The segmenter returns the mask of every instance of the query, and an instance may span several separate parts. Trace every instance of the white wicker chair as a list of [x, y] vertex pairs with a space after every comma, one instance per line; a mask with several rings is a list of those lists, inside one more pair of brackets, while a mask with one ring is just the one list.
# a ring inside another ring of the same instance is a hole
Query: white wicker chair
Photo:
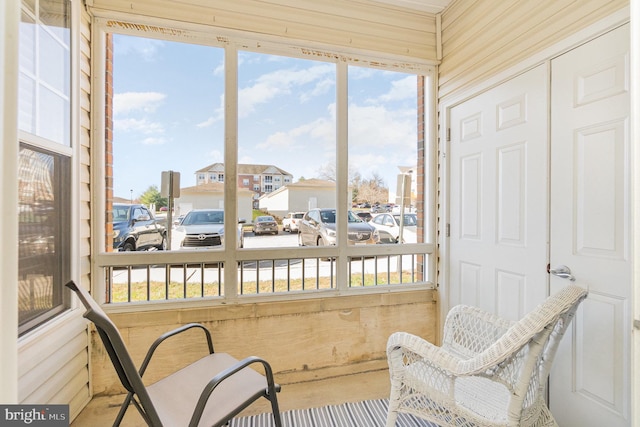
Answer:
[[417, 336], [402, 332], [393, 333], [388, 340], [387, 352], [391, 381], [391, 388], [387, 427], [394, 427], [399, 412], [412, 414], [442, 426], [558, 426], [545, 403], [547, 379], [558, 344], [581, 302], [588, 296], [584, 289], [573, 285], [564, 288], [517, 322], [510, 322], [476, 308], [462, 305], [452, 308], [446, 319], [442, 347], [437, 347]]

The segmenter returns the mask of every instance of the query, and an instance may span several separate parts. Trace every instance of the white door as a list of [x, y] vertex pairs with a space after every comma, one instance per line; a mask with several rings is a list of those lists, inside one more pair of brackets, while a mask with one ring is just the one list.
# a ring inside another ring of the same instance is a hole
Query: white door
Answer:
[[449, 158], [450, 172], [450, 244], [449, 271], [450, 277], [449, 300], [451, 305], [463, 303], [480, 307], [512, 320], [519, 319], [547, 296], [548, 167], [548, 130], [547, 66], [541, 65], [451, 109]]
[[[630, 218], [629, 60], [629, 29], [627, 25], [602, 36], [552, 61], [551, 114], [551, 230], [550, 263], [552, 269], [562, 265], [570, 268], [576, 284], [589, 289], [589, 296], [581, 306], [573, 324], [561, 344], [550, 378], [550, 407], [560, 426], [630, 426], [630, 295], [631, 291]], [[551, 292], [557, 291], [569, 281], [552, 275], [550, 281]]]

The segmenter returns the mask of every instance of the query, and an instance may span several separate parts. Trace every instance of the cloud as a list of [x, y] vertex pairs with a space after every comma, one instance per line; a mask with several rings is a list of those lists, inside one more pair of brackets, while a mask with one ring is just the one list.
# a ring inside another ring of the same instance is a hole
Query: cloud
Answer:
[[206, 157], [210, 159], [210, 161], [214, 162], [224, 162], [224, 154], [222, 151], [218, 150], [212, 150], [207, 153], [206, 152]]
[[391, 101], [395, 101], [409, 99], [415, 99], [417, 92], [417, 76], [411, 75], [400, 80], [392, 81], [391, 83], [392, 87], [389, 92], [381, 96], [379, 99], [386, 102]]
[[142, 144], [145, 145], [161, 145], [165, 144], [166, 140], [165, 138], [159, 137], [149, 137], [142, 140]]
[[119, 93], [114, 95], [113, 104], [114, 116], [115, 116], [137, 112], [148, 113], [154, 112], [163, 102], [166, 97], [166, 94], [155, 92], [126, 92], [124, 93]]
[[294, 128], [287, 131], [279, 131], [268, 136], [265, 141], [256, 145], [257, 149], [276, 149], [282, 151], [289, 151], [302, 148], [310, 144], [312, 144], [324, 150], [334, 151], [335, 147], [335, 126], [334, 121], [324, 118], [319, 118], [313, 121]]
[[209, 127], [216, 123], [224, 120], [224, 94], [220, 96], [220, 106], [214, 111], [214, 115], [209, 117], [208, 119], [202, 122], [196, 124], [196, 127], [201, 128]]
[[141, 58], [147, 62], [151, 62], [156, 60], [160, 52], [160, 48], [164, 46], [164, 42], [160, 40], [138, 37], [134, 37], [115, 35], [116, 40], [114, 41], [115, 51], [115, 55], [134, 55]]
[[[335, 66], [331, 64], [320, 64], [304, 69], [283, 69], [261, 75], [252, 85], [239, 89], [238, 95], [239, 99], [239, 117], [246, 117], [255, 111], [257, 106], [268, 102], [279, 96], [288, 96], [295, 90], [301, 87], [315, 83], [308, 94], [318, 95], [326, 92], [334, 84]], [[299, 99], [302, 103], [309, 99], [309, 95], [301, 95]]]
[[151, 121], [144, 119], [127, 118], [125, 119], [114, 119], [114, 128], [116, 131], [129, 132], [137, 132], [145, 134], [164, 133], [164, 126], [160, 123]]

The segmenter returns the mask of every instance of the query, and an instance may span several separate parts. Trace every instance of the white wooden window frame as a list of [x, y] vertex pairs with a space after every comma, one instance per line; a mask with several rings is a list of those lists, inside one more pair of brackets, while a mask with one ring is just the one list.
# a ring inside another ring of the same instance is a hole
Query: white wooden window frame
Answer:
[[[335, 249], [339, 261], [336, 266], [336, 289], [315, 293], [320, 297], [356, 292], [372, 293], [434, 288], [436, 265], [436, 144], [436, 68], [434, 64], [410, 58], [387, 56], [307, 43], [296, 45], [289, 41], [273, 36], [235, 31], [142, 17], [132, 23], [130, 16], [95, 16], [93, 24], [93, 50], [96, 61], [94, 69], [94, 83], [104, 92], [106, 34], [114, 33], [188, 43], [196, 43], [224, 49], [225, 67], [225, 148], [224, 154], [225, 176], [237, 176], [238, 51], [249, 51], [336, 63], [336, 90], [337, 118], [336, 122], [337, 234], [347, 236], [346, 208], [351, 204], [348, 198], [348, 162], [347, 127], [348, 95], [347, 91], [348, 67], [354, 65], [425, 75], [425, 126], [428, 130], [425, 134], [425, 201], [425, 243], [413, 245], [398, 245], [391, 254], [404, 254], [421, 253], [430, 254], [426, 267], [425, 276], [434, 280], [426, 283], [349, 288], [347, 257], [351, 256], [372, 255], [389, 256], [389, 247], [385, 245], [363, 247], [347, 246], [347, 239], [340, 239]], [[119, 254], [104, 252], [105, 201], [103, 197], [96, 197], [92, 212], [95, 238], [92, 243], [95, 260], [92, 271], [96, 295], [105, 295], [105, 265], [113, 265], [115, 257], [127, 256], [133, 262], [152, 258], [157, 263], [194, 262], [224, 261], [226, 265], [233, 265], [238, 261], [265, 258], [277, 255], [299, 258], [301, 254], [312, 257], [319, 248], [303, 247], [234, 250], [236, 236], [234, 223], [225, 223], [225, 235], [231, 237], [226, 243], [231, 249], [214, 253], [190, 253], [164, 252]], [[94, 122], [93, 165], [104, 165], [104, 96], [98, 96], [93, 99]], [[235, 269], [225, 269], [224, 284], [224, 302], [238, 302], [237, 273]], [[237, 218], [236, 185], [234, 180], [225, 180], [224, 193], [226, 216]], [[268, 295], [262, 294], [248, 301], [301, 298], [310, 298], [315, 294], [295, 295], [279, 293]], [[183, 301], [175, 300], [156, 305], [165, 309], [212, 303], [211, 301]], [[101, 166], [93, 178], [95, 194], [104, 194], [104, 170]], [[135, 310], [136, 303], [128, 303], [126, 308], [107, 308], [115, 310]], [[147, 303], [142, 306], [147, 310], [151, 307]]]

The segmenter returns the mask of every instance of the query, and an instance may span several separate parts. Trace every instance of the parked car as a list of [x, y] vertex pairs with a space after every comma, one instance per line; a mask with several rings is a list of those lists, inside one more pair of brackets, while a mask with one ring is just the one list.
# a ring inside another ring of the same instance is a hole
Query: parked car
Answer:
[[152, 249], [165, 250], [167, 247], [167, 231], [165, 226], [154, 217], [153, 213], [144, 206], [139, 204], [116, 204], [113, 204], [113, 249], [117, 251], [136, 251]]
[[365, 212], [357, 212], [356, 215], [366, 222], [370, 221], [372, 218], [372, 214], [369, 212], [363, 211]]
[[[299, 245], [304, 246], [313, 246], [336, 245], [336, 209], [326, 208], [324, 209], [312, 209], [305, 214], [299, 225], [300, 228], [298, 237]], [[348, 244], [358, 245], [363, 244], [374, 244], [378, 243], [379, 239], [378, 231], [351, 211], [348, 211]]]
[[[400, 229], [400, 214], [383, 213], [375, 215], [369, 223], [378, 230], [381, 243], [397, 243], [401, 240], [399, 239]], [[417, 243], [417, 215], [412, 213], [405, 213], [403, 223], [402, 243]]]
[[[177, 227], [173, 231], [173, 238], [174, 242], [179, 242], [178, 249], [210, 249], [222, 247], [224, 244], [224, 209], [198, 209], [188, 212]], [[242, 225], [245, 221], [239, 219], [237, 228], [238, 238], [238, 247], [243, 247], [243, 236]]]
[[173, 219], [173, 223], [174, 227], [179, 225], [186, 215], [187, 214], [180, 214], [179, 216]]
[[304, 212], [289, 212], [282, 222], [283, 231], [294, 232], [299, 232], [299, 223], [302, 219], [304, 215]]
[[268, 233], [278, 235], [278, 226], [273, 216], [257, 216], [253, 224], [252, 229], [255, 236]]

